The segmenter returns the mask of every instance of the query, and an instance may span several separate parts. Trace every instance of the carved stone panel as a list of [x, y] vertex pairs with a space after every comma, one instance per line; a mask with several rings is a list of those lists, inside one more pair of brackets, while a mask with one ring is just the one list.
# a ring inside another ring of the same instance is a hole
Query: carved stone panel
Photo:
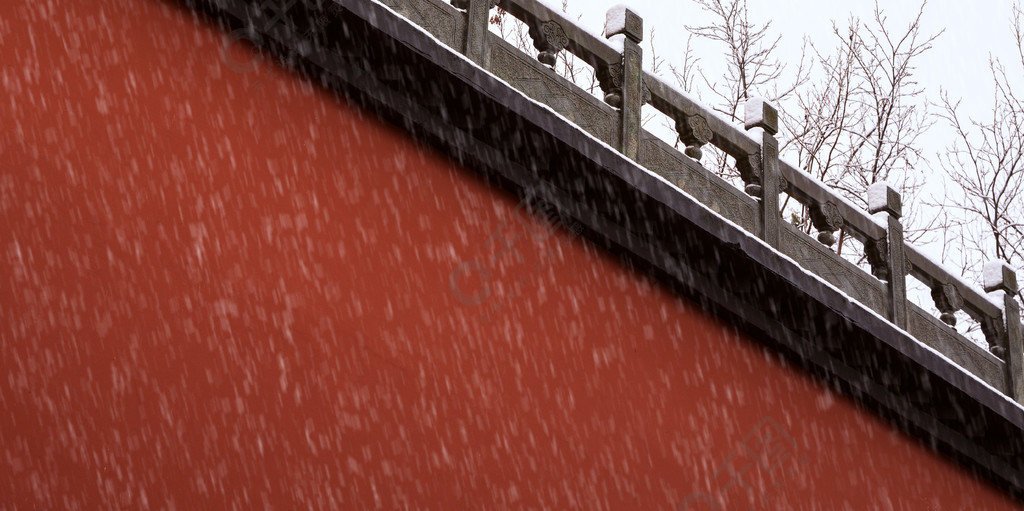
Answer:
[[793, 258], [802, 266], [837, 287], [845, 293], [884, 317], [887, 312], [885, 286], [862, 270], [834, 253], [825, 246], [811, 238], [787, 222], [781, 222], [780, 246], [785, 254]]
[[549, 106], [581, 128], [614, 147], [618, 144], [618, 115], [611, 109], [604, 105], [600, 101], [554, 73], [531, 57], [491, 34], [489, 42], [491, 72], [528, 96]]
[[460, 50], [464, 36], [465, 24], [464, 15], [449, 5], [439, 0], [382, 0], [383, 3], [429, 32], [450, 47]]
[[640, 164], [657, 173], [707, 206], [714, 211], [752, 232], [756, 232], [757, 206], [755, 201], [717, 176], [709, 172], [697, 163], [646, 131], [644, 131], [640, 154]]
[[1005, 393], [1004, 363], [997, 358], [961, 335], [913, 303], [908, 303], [908, 330], [913, 337], [944, 355], [958, 365], [1000, 391]]

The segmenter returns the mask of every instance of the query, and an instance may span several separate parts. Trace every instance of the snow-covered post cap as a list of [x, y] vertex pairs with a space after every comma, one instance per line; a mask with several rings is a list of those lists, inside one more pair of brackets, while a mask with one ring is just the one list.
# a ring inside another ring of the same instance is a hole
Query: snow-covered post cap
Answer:
[[1015, 272], [1011, 266], [1006, 262], [1001, 260], [993, 260], [986, 263], [983, 270], [983, 287], [986, 292], [992, 292], [1001, 290], [1011, 295], [1015, 294], [1018, 290], [1018, 286]]
[[873, 184], [868, 187], [868, 211], [873, 214], [880, 212], [885, 212], [897, 218], [902, 217], [902, 205], [900, 193], [884, 181], [880, 181]]
[[617, 35], [622, 34], [631, 40], [637, 43], [641, 42], [643, 38], [643, 21], [640, 16], [625, 5], [619, 4], [608, 10], [606, 14], [606, 26], [605, 30], [607, 39]]
[[773, 135], [778, 134], [778, 112], [777, 108], [765, 99], [760, 97], [756, 97], [747, 100], [745, 104], [745, 129], [748, 130], [758, 127], [764, 129], [768, 134]]

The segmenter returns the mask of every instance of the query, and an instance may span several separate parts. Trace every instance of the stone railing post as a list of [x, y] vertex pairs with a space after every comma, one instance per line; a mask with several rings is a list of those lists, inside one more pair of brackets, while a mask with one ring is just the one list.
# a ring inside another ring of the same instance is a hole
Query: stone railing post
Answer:
[[643, 38], [643, 20], [639, 15], [623, 6], [617, 6], [608, 11], [606, 17], [606, 38], [611, 38], [618, 35], [623, 35], [622, 60], [618, 63], [609, 63], [606, 69], [599, 69], [599, 78], [603, 89], [606, 93], [606, 101], [612, 106], [621, 108], [621, 125], [620, 148], [624, 155], [634, 160], [639, 160], [639, 154], [641, 127], [641, 107], [649, 98], [649, 91], [645, 90], [642, 77], [642, 50], [639, 44]]
[[903, 229], [899, 220], [902, 215], [902, 206], [900, 193], [884, 182], [877, 182], [868, 187], [868, 211], [873, 214], [878, 213], [885, 213], [887, 224], [885, 239], [871, 241], [865, 247], [872, 272], [877, 278], [888, 282], [889, 319], [898, 327], [907, 329], [906, 280], [907, 269], [904, 247]]
[[1005, 363], [1007, 384], [1010, 396], [1019, 403], [1024, 404], [1024, 342], [1020, 319], [1020, 308], [1013, 296], [1019, 291], [1015, 272], [1005, 261], [989, 261], [985, 266], [983, 272], [983, 281], [985, 292], [1003, 291], [1003, 326], [999, 349], [991, 349], [994, 353], [1004, 359]]
[[452, 0], [452, 6], [467, 11], [467, 21], [464, 51], [465, 56], [482, 67], [487, 67], [485, 60], [487, 56], [486, 45], [490, 10], [497, 5], [498, 0]]
[[745, 130], [760, 128], [762, 135], [760, 155], [750, 155], [746, 158], [738, 160], [737, 164], [744, 180], [747, 184], [746, 192], [761, 199], [761, 238], [772, 247], [779, 247], [780, 216], [779, 211], [779, 195], [785, 187], [784, 180], [780, 172], [778, 159], [779, 155], [779, 145], [775, 136], [778, 132], [778, 113], [776, 108], [762, 98], [752, 98], [745, 103]]

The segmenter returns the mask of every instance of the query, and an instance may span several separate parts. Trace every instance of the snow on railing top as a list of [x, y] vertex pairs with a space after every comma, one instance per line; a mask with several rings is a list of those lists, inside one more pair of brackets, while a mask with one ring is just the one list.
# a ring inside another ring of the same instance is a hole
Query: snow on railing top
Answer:
[[[564, 48], [595, 68], [621, 58], [621, 53], [608, 42], [567, 19], [561, 10], [543, 0], [498, 0], [497, 5], [513, 16], [521, 20], [533, 29], [547, 22], [555, 22], [563, 34], [548, 36], [548, 38], [556, 37], [563, 41], [546, 41], [552, 46]], [[547, 35], [540, 30], [539, 34], [543, 36]]]
[[[604, 38], [567, 19], [557, 4], [547, 0], [451, 0], [454, 6], [469, 11], [470, 32], [486, 25], [488, 8], [497, 6], [528, 25], [540, 62], [552, 66], [558, 51], [566, 50], [593, 67], [608, 104], [620, 110], [620, 152], [639, 162], [640, 108], [645, 102], [675, 121], [680, 140], [685, 146], [684, 155], [699, 161], [702, 145], [711, 144], [735, 159], [747, 193], [760, 199], [760, 236], [771, 246], [779, 245], [778, 194], [785, 193], [807, 207], [822, 244], [831, 245], [836, 241], [832, 233], [842, 229], [862, 241], [874, 275], [887, 283], [890, 320], [899, 327], [907, 329], [907, 304], [904, 275], [910, 274], [930, 287], [942, 321], [955, 325], [954, 311], [962, 310], [980, 323], [993, 353], [999, 353], [1001, 347], [1010, 346], [1010, 357], [1022, 358], [1019, 338], [1011, 338], [1018, 317], [1007, 313], [977, 287], [926, 256], [920, 249], [904, 243], [898, 193], [878, 187], [879, 192], [890, 194], [868, 199], [884, 213], [872, 215], [803, 170], [778, 156], [777, 109], [763, 100], [748, 101], [744, 126], [740, 126], [688, 94], [642, 68], [642, 52], [637, 44], [643, 39], [643, 20], [633, 11], [621, 4], [608, 11]], [[1013, 367], [1021, 366], [1024, 362], [1011, 359]], [[1008, 382], [1010, 388], [1023, 387], [1020, 383]], [[1013, 377], [1024, 381], [1024, 373]], [[1024, 403], [1024, 395], [1014, 397]]]

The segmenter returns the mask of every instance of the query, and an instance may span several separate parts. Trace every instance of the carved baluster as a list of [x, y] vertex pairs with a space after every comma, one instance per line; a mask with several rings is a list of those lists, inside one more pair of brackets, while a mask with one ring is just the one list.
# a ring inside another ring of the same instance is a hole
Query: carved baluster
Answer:
[[618, 35], [623, 35], [623, 46], [621, 58], [618, 62], [613, 62], [598, 66], [597, 76], [602, 89], [605, 93], [605, 100], [609, 105], [621, 109], [620, 149], [624, 155], [635, 160], [638, 158], [641, 128], [641, 106], [650, 100], [650, 92], [642, 80], [642, 51], [639, 45], [643, 37], [643, 22], [641, 17], [631, 10], [624, 8], [613, 8], [606, 14], [606, 38], [611, 38]]
[[1002, 316], [987, 317], [980, 321], [980, 326], [985, 338], [989, 345], [989, 350], [992, 354], [1001, 359], [1005, 359], [1005, 350], [1002, 344], [1002, 340], [1004, 333], [1002, 327]]
[[1006, 263], [1002, 261], [991, 261], [985, 265], [983, 273], [984, 278], [983, 282], [985, 291], [990, 292], [1003, 291], [1003, 321], [1002, 336], [998, 339], [1006, 369], [1006, 379], [1010, 397], [1020, 403], [1024, 404], [1024, 342], [1020, 320], [1020, 309], [1014, 297], [1018, 290], [1016, 275], [1012, 268]]
[[834, 232], [843, 227], [843, 219], [837, 205], [829, 200], [823, 203], [817, 203], [810, 207], [810, 217], [813, 225], [819, 232], [817, 239], [821, 243], [830, 247], [836, 243]]
[[762, 197], [762, 186], [761, 157], [759, 153], [752, 153], [736, 159], [736, 167], [745, 185], [744, 192], [753, 197]]
[[605, 93], [604, 101], [609, 105], [615, 108], [621, 108], [622, 104], [622, 63], [609, 63], [598, 66], [596, 73], [597, 80], [601, 89]]
[[549, 21], [538, 21], [530, 25], [529, 34], [533, 41], [534, 46], [539, 52], [537, 59], [542, 63], [549, 66], [554, 66], [556, 62], [558, 52], [564, 50], [568, 43], [568, 38], [563, 29], [557, 22], [549, 20]]
[[954, 328], [956, 324], [955, 312], [963, 307], [963, 299], [956, 286], [951, 283], [940, 283], [934, 280], [931, 287], [931, 295], [936, 307], [940, 312], [940, 320]]
[[702, 156], [701, 146], [709, 143], [712, 138], [713, 133], [706, 120], [702, 115], [698, 114], [687, 115], [682, 113], [676, 120], [676, 129], [679, 135], [681, 141], [686, 147], [683, 153], [693, 159], [699, 161]]
[[870, 265], [872, 275], [878, 279], [884, 281], [888, 281], [890, 272], [888, 264], [889, 256], [887, 239], [884, 237], [877, 240], [870, 240], [865, 243], [865, 254]]
[[[774, 135], [778, 132], [778, 110], [762, 98], [752, 98], [745, 103], [745, 129], [761, 128], [762, 132], [761, 153], [756, 160], [750, 157], [740, 159], [736, 164], [748, 167], [746, 170], [752, 180], [756, 174], [760, 179], [759, 187], [751, 186], [752, 182], [744, 178], [747, 183], [747, 192], [759, 191], [761, 200], [761, 238], [771, 246], [778, 247], [780, 223], [778, 196], [785, 187], [785, 181], [781, 176], [778, 160], [778, 142]], [[760, 173], [754, 170], [759, 167]], [[741, 174], [745, 171], [741, 168]]]
[[870, 213], [885, 213], [887, 226], [885, 238], [867, 243], [866, 250], [872, 272], [878, 279], [888, 281], [889, 318], [897, 327], [906, 328], [907, 307], [906, 302], [906, 285], [905, 280], [907, 265], [904, 250], [903, 230], [899, 219], [902, 214], [901, 194], [884, 182], [878, 182], [868, 187], [868, 209]]
[[497, 4], [499, 0], [452, 0], [452, 6], [467, 11], [467, 25], [464, 52], [467, 58], [483, 66], [488, 65], [485, 61], [487, 56], [486, 45], [488, 33], [489, 13]]

